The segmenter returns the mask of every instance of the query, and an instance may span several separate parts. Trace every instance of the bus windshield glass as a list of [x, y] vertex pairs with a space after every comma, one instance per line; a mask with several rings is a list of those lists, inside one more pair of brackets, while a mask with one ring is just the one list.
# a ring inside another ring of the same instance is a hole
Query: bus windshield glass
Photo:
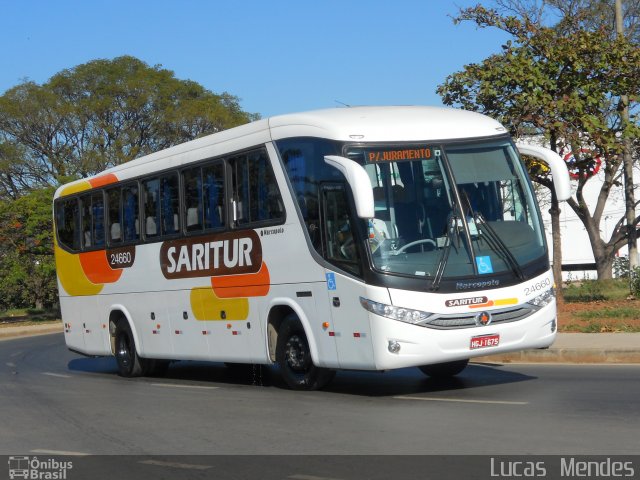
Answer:
[[378, 271], [418, 277], [452, 278], [510, 273], [522, 279], [522, 267], [546, 255], [546, 248], [539, 215], [532, 190], [523, 167], [510, 140], [456, 144], [448, 145], [395, 145], [349, 147], [347, 156], [363, 165], [369, 175], [374, 193], [375, 217], [368, 222], [368, 244], [374, 267]]

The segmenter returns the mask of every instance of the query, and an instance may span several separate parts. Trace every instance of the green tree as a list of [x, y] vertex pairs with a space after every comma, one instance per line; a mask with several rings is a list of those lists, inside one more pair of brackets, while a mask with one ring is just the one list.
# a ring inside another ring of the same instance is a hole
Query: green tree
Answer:
[[23, 307], [50, 308], [57, 303], [57, 288], [52, 243], [52, 221], [51, 206], [54, 188], [49, 187], [35, 190], [22, 196], [15, 200], [7, 200], [0, 202], [0, 308]]
[[53, 255], [51, 202], [55, 188], [68, 180], [93, 175], [107, 168], [158, 150], [257, 119], [257, 115], [244, 112], [240, 107], [238, 98], [227, 93], [215, 94], [195, 82], [176, 79], [173, 72], [157, 66], [151, 67], [136, 58], [125, 56], [109, 60], [95, 60], [58, 73], [42, 85], [26, 81], [5, 92], [0, 98], [0, 307], [50, 307], [57, 302], [55, 267]]
[[151, 67], [134, 57], [124, 56], [109, 60], [95, 60], [58, 73], [42, 86], [26, 81], [5, 92], [0, 99], [0, 132], [9, 148], [15, 146], [22, 150], [15, 158], [19, 160], [19, 173], [12, 162], [0, 163], [0, 181], [6, 182], [1, 190], [12, 191], [24, 184], [35, 186], [55, 185], [69, 178], [85, 177], [140, 156], [211, 133], [249, 122], [258, 116], [242, 111], [236, 97], [227, 93], [217, 94], [207, 90], [196, 82], [176, 79], [172, 71], [156, 66]]
[[[619, 220], [610, 238], [602, 240], [599, 227], [611, 189], [620, 183], [622, 156], [622, 137], [640, 138], [637, 116], [628, 123], [621, 122], [619, 110], [621, 96], [628, 92], [637, 92], [632, 102], [637, 102], [637, 93], [640, 89], [640, 53], [637, 45], [625, 38], [616, 38], [614, 32], [604, 28], [584, 29], [585, 17], [562, 16], [557, 24], [550, 27], [542, 23], [542, 14], [535, 16], [524, 14], [523, 1], [505, 2], [523, 8], [518, 15], [510, 15], [480, 6], [462, 10], [456, 21], [472, 21], [481, 27], [496, 27], [510, 34], [513, 38], [502, 47], [502, 51], [477, 64], [466, 65], [463, 71], [451, 74], [437, 90], [445, 103], [483, 112], [499, 120], [508, 127], [514, 136], [543, 135], [556, 152], [567, 146], [575, 153], [578, 178], [575, 194], [568, 202], [584, 225], [590, 239], [599, 278], [609, 278], [615, 253], [626, 241], [624, 217]], [[597, 155], [604, 159], [604, 179], [596, 205], [587, 205], [583, 194]], [[532, 173], [533, 179], [549, 188], [552, 181], [543, 169]], [[552, 222], [559, 226], [559, 209], [557, 201], [552, 198]], [[554, 248], [559, 238], [559, 230], [554, 229]], [[554, 252], [554, 267], [561, 264]], [[640, 220], [635, 218], [634, 228]]]

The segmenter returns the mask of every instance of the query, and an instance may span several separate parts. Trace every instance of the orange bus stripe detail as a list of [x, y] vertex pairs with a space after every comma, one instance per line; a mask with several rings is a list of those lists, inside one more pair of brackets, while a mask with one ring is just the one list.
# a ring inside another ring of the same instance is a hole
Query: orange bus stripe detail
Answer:
[[494, 305], [494, 301], [490, 300], [488, 302], [481, 304], [471, 305], [468, 307], [473, 309], [476, 308], [480, 308], [489, 307]]
[[87, 252], [79, 254], [80, 262], [85, 275], [91, 282], [97, 284], [112, 283], [118, 281], [122, 274], [122, 270], [116, 270], [112, 269], [107, 260], [106, 250], [99, 250], [97, 251]]
[[88, 180], [92, 187], [96, 188], [114, 183], [118, 181], [118, 179], [115, 174], [105, 174]]
[[263, 262], [260, 269], [257, 273], [251, 274], [232, 275], [216, 277], [211, 277], [211, 285], [216, 295], [220, 298], [257, 297], [266, 296], [270, 289], [270, 275], [266, 263]]

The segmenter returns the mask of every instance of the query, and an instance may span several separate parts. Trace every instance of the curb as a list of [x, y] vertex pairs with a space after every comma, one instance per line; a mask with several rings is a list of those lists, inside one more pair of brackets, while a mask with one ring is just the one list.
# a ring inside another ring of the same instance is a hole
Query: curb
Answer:
[[3, 340], [50, 334], [59, 333], [63, 333], [63, 326], [61, 321], [60, 323], [38, 326], [40, 325], [22, 326], [15, 326], [0, 328], [0, 341]]
[[550, 348], [543, 350], [530, 350], [490, 356], [477, 357], [472, 359], [473, 362], [500, 363], [506, 364], [511, 363], [546, 363], [551, 364], [555, 363], [574, 364], [636, 364], [640, 363], [640, 350], [632, 349], [611, 350], [595, 348], [586, 349], [576, 348]]

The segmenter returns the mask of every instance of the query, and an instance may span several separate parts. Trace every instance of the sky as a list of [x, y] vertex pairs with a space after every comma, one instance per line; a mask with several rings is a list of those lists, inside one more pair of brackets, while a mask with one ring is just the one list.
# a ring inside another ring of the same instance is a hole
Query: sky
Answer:
[[266, 117], [278, 114], [350, 105], [442, 105], [436, 89], [449, 75], [500, 50], [508, 36], [494, 29], [479, 29], [472, 23], [454, 24], [452, 18], [460, 7], [475, 5], [479, 0], [150, 0], [0, 0], [2, 23], [0, 30], [0, 94], [27, 79], [42, 84], [58, 72], [98, 58], [110, 59], [123, 55], [132, 55], [151, 65], [159, 65], [173, 71], [177, 78], [193, 80], [216, 93], [227, 92], [238, 96], [243, 110]]

